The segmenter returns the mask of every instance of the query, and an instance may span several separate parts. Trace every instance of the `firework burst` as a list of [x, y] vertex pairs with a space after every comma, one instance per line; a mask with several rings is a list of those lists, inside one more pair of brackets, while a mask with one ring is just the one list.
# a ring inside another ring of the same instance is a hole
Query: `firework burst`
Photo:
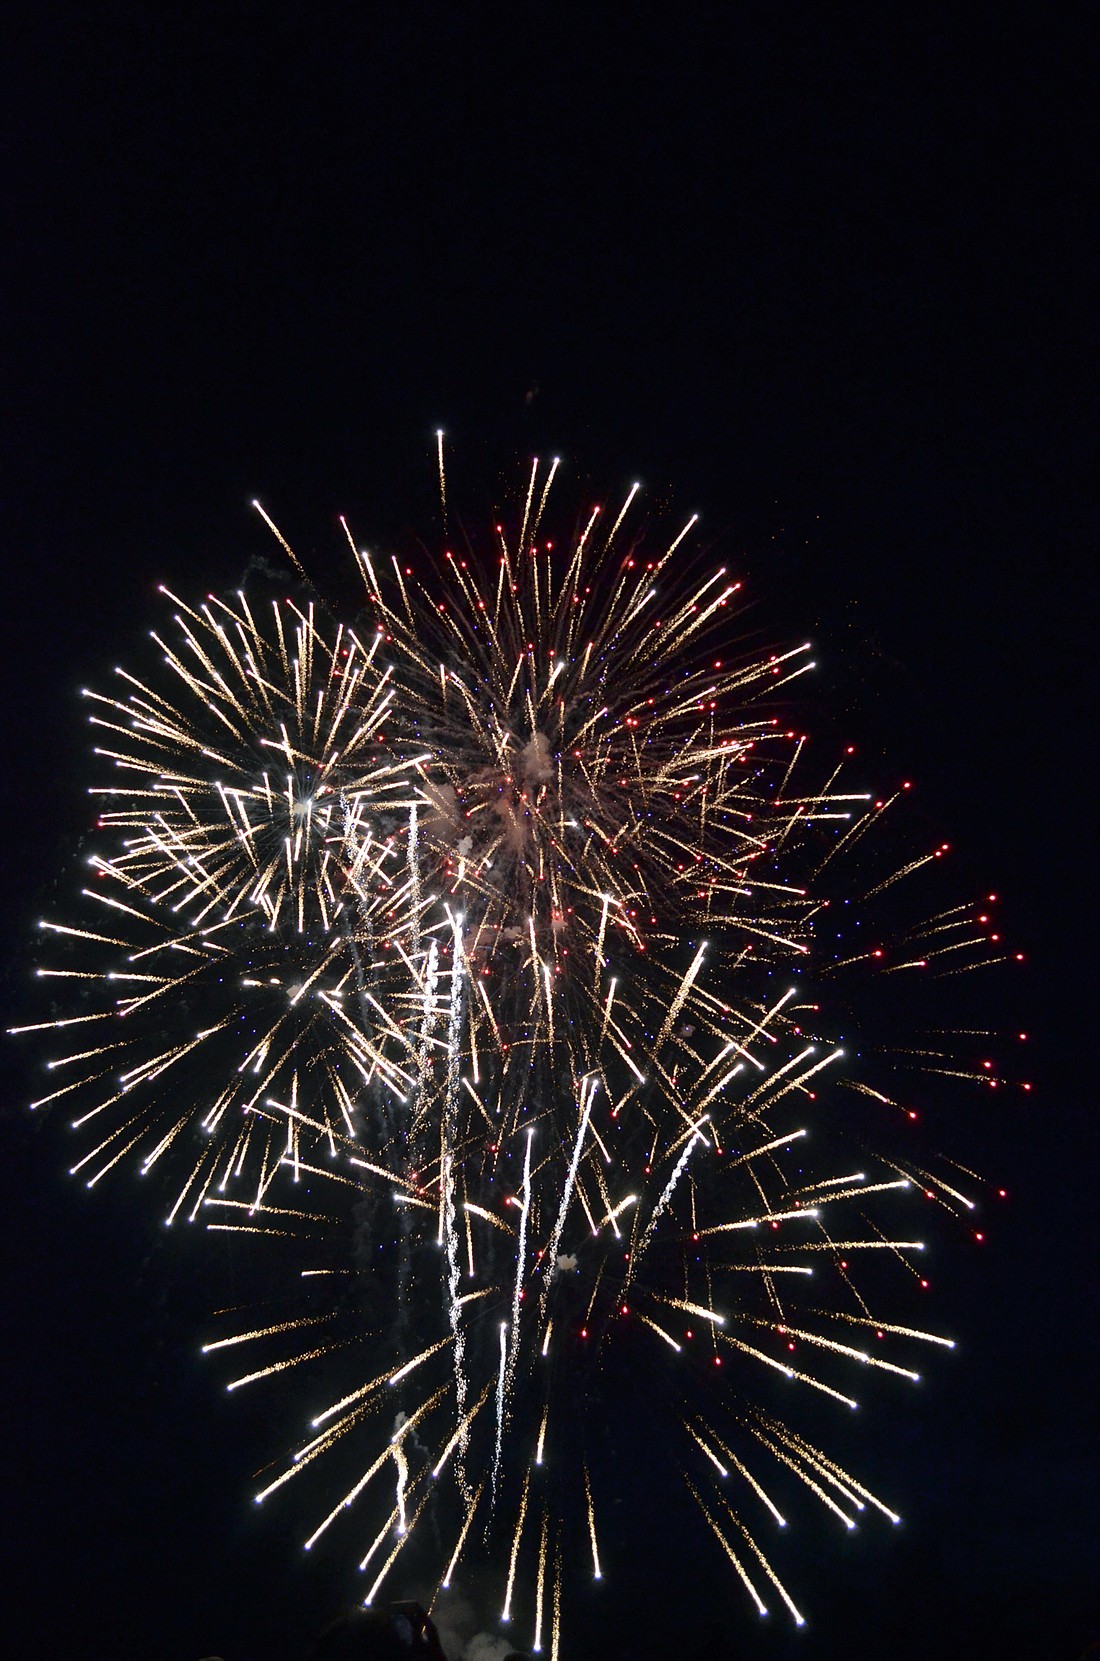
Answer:
[[[919, 1037], [919, 983], [999, 957], [986, 913], [921, 900], [944, 848], [903, 847], [878, 829], [902, 794], [875, 799], [831, 763], [821, 772], [791, 716], [790, 684], [812, 668], [808, 646], [753, 654], [734, 643], [738, 581], [690, 551], [694, 519], [663, 540], [631, 530], [637, 486], [613, 514], [593, 509], [561, 543], [543, 531], [556, 462], [541, 480], [536, 462], [511, 529], [418, 567], [352, 548], [364, 581], [366, 622], [336, 627], [312, 605], [279, 604], [260, 623], [244, 597], [178, 609], [157, 684], [124, 676], [124, 693], [92, 704], [118, 781], [102, 787], [101, 848], [85, 904], [111, 926], [46, 924], [72, 955], [58, 969], [93, 1006], [42, 1024], [79, 1041], [50, 1064], [74, 1076], [42, 1100], [70, 1095], [98, 1136], [76, 1167], [94, 1181], [131, 1153], [147, 1171], [171, 1150], [184, 1155], [169, 1214], [270, 1236], [263, 1319], [211, 1337], [206, 1349], [251, 1357], [228, 1382], [231, 1390], [295, 1369], [309, 1424], [293, 1455], [256, 1493], [265, 1502], [295, 1483], [319, 1509], [304, 1543], [355, 1535], [369, 1603], [399, 1563], [443, 1588], [471, 1557], [498, 1565], [502, 1620], [530, 1620], [536, 1646], [558, 1652], [564, 1576], [582, 1551], [597, 1580], [617, 1553], [604, 1521], [614, 1492], [603, 1449], [621, 1422], [670, 1453], [689, 1497], [761, 1615], [774, 1603], [804, 1619], [773, 1563], [773, 1540], [801, 1495], [842, 1526], [897, 1513], [792, 1421], [802, 1398], [849, 1415], [869, 1374], [914, 1384], [919, 1352], [951, 1342], [905, 1312], [922, 1279], [923, 1205], [967, 1217], [977, 1179], [914, 1154], [905, 1141], [929, 1078], [999, 1082], [991, 1062], [959, 1059], [950, 1033]], [[861, 1001], [902, 983], [905, 1025], [873, 1056], [858, 1036]]]
[[321, 625], [314, 606], [274, 605], [258, 623], [244, 595], [192, 609], [166, 593], [176, 607], [173, 639], [156, 634], [162, 690], [120, 668], [121, 696], [88, 691], [98, 762], [110, 764], [113, 782], [93, 785], [100, 834], [78, 920], [40, 925], [60, 953], [37, 971], [46, 982], [74, 982], [82, 1007], [52, 1024], [71, 1044], [48, 1064], [55, 1084], [34, 1106], [65, 1100], [95, 1141], [74, 1167], [92, 1185], [131, 1153], [144, 1173], [183, 1156], [183, 1185], [172, 1191], [168, 1220], [234, 1181], [253, 1181], [258, 1204], [285, 1156], [297, 1170], [323, 1146], [331, 1158], [354, 1131], [355, 1104], [363, 1083], [378, 1077], [403, 1096], [410, 1079], [389, 1057], [396, 1033], [374, 944], [379, 917], [399, 907], [408, 878], [384, 822], [410, 806], [407, 785], [379, 749], [379, 733], [392, 699], [385, 672], [373, 668], [377, 637], [364, 647], [351, 629]]

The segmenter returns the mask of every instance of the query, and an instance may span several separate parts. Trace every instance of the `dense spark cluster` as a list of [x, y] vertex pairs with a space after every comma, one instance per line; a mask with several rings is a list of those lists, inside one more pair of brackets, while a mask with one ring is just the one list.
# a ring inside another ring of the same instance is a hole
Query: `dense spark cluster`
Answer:
[[131, 1152], [144, 1172], [181, 1151], [186, 1171], [169, 1207], [169, 1221], [185, 1206], [189, 1217], [232, 1180], [255, 1179], [258, 1207], [285, 1156], [297, 1171], [319, 1143], [335, 1155], [337, 1134], [352, 1136], [356, 1091], [377, 1075], [402, 1093], [410, 1078], [386, 1054], [396, 1023], [381, 1005], [372, 934], [398, 866], [398, 851], [377, 838], [380, 807], [397, 812], [412, 806], [403, 769], [379, 757], [376, 736], [393, 696], [386, 677], [351, 632], [337, 627], [326, 641], [310, 607], [273, 606], [260, 628], [243, 593], [235, 605], [212, 599], [196, 611], [174, 598], [176, 640], [153, 636], [169, 675], [164, 693], [118, 668], [124, 696], [88, 692], [99, 757], [111, 763], [113, 783], [93, 786], [105, 848], [90, 855], [80, 923], [42, 922], [43, 931], [81, 949], [71, 965], [40, 967], [43, 979], [79, 980], [89, 1006], [60, 1024], [81, 1028], [76, 1049], [48, 1064], [59, 1080], [34, 1106], [69, 1097], [83, 1104], [74, 1125], [94, 1131], [93, 1145], [73, 1167], [92, 1185]]
[[[831, 763], [821, 774], [791, 716], [790, 684], [812, 667], [808, 649], [741, 651], [730, 622], [741, 584], [689, 551], [694, 520], [663, 542], [630, 531], [637, 486], [614, 516], [595, 508], [560, 546], [542, 532], [556, 462], [541, 482], [535, 463], [513, 528], [421, 568], [352, 548], [366, 589], [363, 618], [340, 625], [311, 597], [254, 607], [244, 594], [176, 608], [156, 671], [87, 697], [111, 782], [93, 787], [102, 812], [78, 921], [42, 924], [59, 953], [39, 970], [65, 1008], [33, 1026], [63, 1041], [38, 1106], [64, 1100], [91, 1145], [72, 1166], [91, 1185], [126, 1160], [166, 1174], [167, 1218], [266, 1238], [265, 1315], [203, 1346], [250, 1355], [229, 1389], [293, 1370], [310, 1420], [300, 1445], [255, 1496], [261, 1502], [296, 1482], [319, 1508], [304, 1543], [354, 1536], [370, 1603], [401, 1559], [410, 1579], [446, 1588], [464, 1561], [498, 1565], [502, 1621], [529, 1621], [535, 1648], [559, 1652], [563, 1586], [583, 1557], [597, 1580], [613, 1562], [614, 1435], [661, 1447], [761, 1615], [775, 1598], [802, 1625], [769, 1541], [801, 1494], [846, 1528], [895, 1511], [791, 1421], [802, 1399], [850, 1413], [868, 1373], [914, 1384], [918, 1350], [950, 1343], [906, 1313], [922, 1277], [920, 1204], [966, 1218], [974, 1207], [974, 1174], [915, 1155], [906, 1140], [929, 1080], [999, 1083], [992, 1061], [965, 1059], [978, 1035], [920, 1034], [915, 984], [1003, 957], [988, 915], [967, 904], [928, 912], [920, 891], [945, 849], [902, 846], [878, 827], [903, 793], [876, 800]], [[874, 1003], [875, 1051], [859, 1029], [868, 998]]]

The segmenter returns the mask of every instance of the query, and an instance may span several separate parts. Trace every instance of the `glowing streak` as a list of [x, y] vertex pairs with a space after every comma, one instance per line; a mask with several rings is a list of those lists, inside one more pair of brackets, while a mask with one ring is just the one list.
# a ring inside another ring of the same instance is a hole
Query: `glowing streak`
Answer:
[[511, 1605], [520, 1543], [527, 1509], [530, 1475], [530, 1468], [525, 1473], [521, 1497], [511, 1549], [505, 1597], [500, 1619], [502, 1623], [508, 1623], [511, 1617]]
[[422, 1498], [410, 1526], [403, 1531], [399, 1531], [397, 1541], [383, 1565], [364, 1600], [364, 1607], [370, 1606], [382, 1583], [410, 1535], [426, 1501]]
[[511, 1342], [507, 1370], [510, 1381], [515, 1368], [520, 1336], [520, 1307], [525, 1267], [527, 1243], [527, 1230], [531, 1201], [531, 1162], [533, 1127], [528, 1127], [526, 1134], [521, 1210], [517, 1249], [517, 1267], [513, 1293]]
[[688, 1486], [701, 1510], [704, 1518], [748, 1592], [761, 1616], [767, 1616], [768, 1610], [756, 1590], [746, 1570], [714, 1518], [708, 1510], [698, 1492], [689, 1481]]
[[609, 1210], [601, 1220], [600, 1228], [606, 1223], [610, 1222], [617, 1238], [621, 1238], [621, 1233], [617, 1226], [617, 1219], [623, 1212], [637, 1203], [638, 1196], [632, 1194], [626, 1196], [623, 1200]]
[[[453, 1353], [457, 1411], [461, 1422], [465, 1417], [468, 1388], [465, 1367], [465, 1336], [460, 1323], [460, 1273], [455, 1201], [454, 1148], [457, 1137], [457, 1112], [461, 1054], [462, 989], [463, 983], [462, 916], [453, 919], [451, 994], [449, 1015], [447, 1077], [442, 1117], [441, 1199], [446, 1249], [449, 1314], [454, 1347]], [[466, 1437], [461, 1438], [458, 1471], [459, 1485], [468, 1501], [469, 1494], [465, 1470]]]
[[447, 515], [446, 484], [444, 466], [444, 435], [442, 429], [438, 429], [436, 434], [437, 440], [437, 449], [438, 471], [442, 514], [445, 526]]
[[293, 550], [259, 502], [254, 499], [252, 504], [292, 562], [299, 575], [305, 578], [306, 574]]
[[226, 1390], [230, 1392], [265, 1377], [272, 1376], [293, 1367], [327, 1354], [334, 1346], [326, 1345], [269, 1365], [250, 1374], [232, 1381], [226, 1385]]
[[346, 1395], [316, 1416], [310, 1421], [313, 1428], [318, 1427], [347, 1407], [369, 1395], [386, 1381], [386, 1375], [382, 1374], [371, 1382], [360, 1387]]
[[859, 1497], [876, 1508], [894, 1524], [900, 1525], [902, 1518], [848, 1473], [832, 1461], [817, 1453], [800, 1437], [794, 1437], [788, 1434], [786, 1438], [789, 1446], [796, 1447], [803, 1457], [811, 1460], [819, 1469], [833, 1473], [833, 1481], [838, 1477], [843, 1479], [843, 1484]]
[[854, 1410], [858, 1407], [857, 1401], [826, 1385], [811, 1375], [802, 1372], [774, 1359], [756, 1348], [732, 1337], [725, 1333], [721, 1333], [724, 1341], [772, 1369], [782, 1373], [788, 1378], [805, 1384], [829, 1396]]
[[787, 1522], [766, 1492], [740, 1460], [712, 1430], [717, 1445], [724, 1456], [748, 1484], [772, 1515], [778, 1526], [782, 1528], [787, 1526]]
[[471, 1424], [488, 1397], [492, 1385], [487, 1383], [478, 1400], [455, 1429], [445, 1446], [436, 1464], [432, 1469], [432, 1478], [438, 1478], [455, 1447], [466, 1438]]
[[701, 1126], [707, 1121], [703, 1117], [692, 1128], [693, 1133], [688, 1139], [674, 1169], [651, 1214], [634, 1257], [640, 1257], [652, 1236], [657, 1223], [666, 1208], [677, 1185], [686, 1167], [692, 1151], [696, 1144], [702, 1140], [700, 1133]]
[[449, 1588], [453, 1574], [458, 1562], [476, 1510], [485, 1486], [483, 1481], [469, 1505], [451, 1557], [441, 1583], [441, 1589]]
[[671, 1307], [683, 1310], [715, 1325], [724, 1327], [726, 1323], [726, 1318], [705, 1307], [683, 1299], [661, 1297], [660, 1301]]
[[776, 1573], [751, 1535], [741, 1522], [723, 1501], [723, 1507], [742, 1535], [747, 1545], [774, 1586], [791, 1614], [797, 1626], [805, 1626], [805, 1620], [796, 1607]]
[[403, 1536], [407, 1531], [407, 1525], [405, 1501], [408, 1472], [408, 1466], [400, 1440], [394, 1444], [393, 1451], [397, 1474], [396, 1496], [397, 1524], [397, 1532]]
[[804, 1330], [785, 1326], [783, 1330], [794, 1338], [845, 1356], [871, 1366], [903, 1376], [914, 1382], [919, 1382], [920, 1374], [882, 1359], [870, 1353]]
[[515, 1236], [515, 1231], [502, 1219], [492, 1212], [468, 1200], [463, 1202], [465, 1211], [483, 1219], [510, 1236]]
[[844, 1525], [850, 1532], [856, 1530], [856, 1523], [832, 1498], [811, 1475], [805, 1467], [787, 1453], [774, 1441], [764, 1436], [762, 1432], [757, 1429], [756, 1434], [776, 1459], [785, 1464], [795, 1473], [804, 1484]]
[[688, 1433], [706, 1457], [713, 1465], [723, 1479], [729, 1476], [729, 1470], [722, 1463], [714, 1451], [700, 1434], [691, 1425], [685, 1425]]
[[951, 1349], [955, 1348], [955, 1341], [939, 1335], [897, 1324], [876, 1320], [872, 1318], [840, 1314], [837, 1318], [856, 1324], [897, 1335], [905, 1336]]
[[[563, 1188], [561, 1201], [546, 1251], [548, 1265], [542, 1298], [540, 1318], [544, 1318], [549, 1289], [557, 1272], [558, 1247], [576, 1182], [578, 1166], [596, 1087], [595, 1082], [588, 1088], [589, 1080], [582, 1082], [582, 1110], [569, 1167]], [[549, 1331], [548, 1327], [543, 1354], [549, 1342]]]
[[275, 1324], [266, 1328], [256, 1329], [224, 1339], [214, 1341], [202, 1346], [201, 1353], [205, 1354], [251, 1340], [319, 1324], [331, 1317], [325, 1316], [304, 1317], [293, 1320]]
[[641, 1321], [652, 1330], [669, 1346], [679, 1354], [682, 1350], [682, 1345], [672, 1338], [668, 1332], [643, 1312], [639, 1311], [638, 1316]]
[[670, 1003], [655, 1044], [655, 1049], [659, 1050], [665, 1043], [700, 971], [707, 951], [707, 945], [705, 941], [699, 948], [689, 968], [685, 974]]
[[609, 548], [635, 496], [640, 488], [640, 483], [634, 482], [631, 487], [623, 506], [607, 538], [607, 547]]
[[494, 1499], [499, 1474], [502, 1446], [505, 1404], [505, 1386], [507, 1359], [507, 1323], [501, 1322], [499, 1330], [499, 1364], [496, 1391], [496, 1428], [492, 1477], [492, 1490]]
[[420, 1353], [390, 1376], [387, 1381], [390, 1386], [394, 1386], [430, 1357], [452, 1341], [449, 1337], [434, 1344]]
[[[382, 1468], [391, 1455], [391, 1450], [388, 1445], [368, 1468], [354, 1485], [332, 1509], [304, 1543], [304, 1549], [309, 1551], [342, 1510], [349, 1509], [374, 1477]], [[387, 1523], [386, 1531], [392, 1524]]]
[[588, 1526], [593, 1568], [593, 1578], [597, 1580], [602, 1579], [602, 1573], [598, 1550], [592, 1491], [588, 1466], [584, 1465], [584, 1477]]
[[542, 1636], [543, 1614], [548, 1535], [548, 1516], [544, 1510], [540, 1534], [538, 1568], [536, 1586], [536, 1608], [533, 1643], [533, 1653], [540, 1653], [542, 1648]]

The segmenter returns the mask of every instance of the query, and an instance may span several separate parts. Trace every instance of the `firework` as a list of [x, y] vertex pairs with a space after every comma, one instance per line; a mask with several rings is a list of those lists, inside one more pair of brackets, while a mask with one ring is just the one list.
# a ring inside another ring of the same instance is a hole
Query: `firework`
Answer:
[[[316, 1508], [304, 1542], [353, 1541], [369, 1603], [404, 1574], [445, 1587], [473, 1556], [499, 1570], [502, 1614], [557, 1650], [570, 1564], [601, 1580], [617, 1556], [605, 1521], [614, 1486], [602, 1449], [618, 1432], [659, 1445], [755, 1607], [804, 1621], [771, 1557], [800, 1495], [842, 1527], [898, 1514], [794, 1422], [804, 1401], [850, 1416], [869, 1376], [916, 1384], [919, 1353], [951, 1342], [906, 1313], [922, 1273], [927, 1209], [968, 1217], [978, 1180], [913, 1153], [906, 1140], [930, 1079], [1000, 1082], [992, 1061], [961, 1059], [952, 1033], [920, 1034], [920, 985], [939, 970], [962, 973], [1002, 955], [986, 913], [924, 899], [945, 848], [902, 845], [879, 829], [905, 793], [876, 799], [832, 762], [821, 770], [791, 711], [791, 685], [813, 667], [808, 645], [759, 653], [738, 647], [732, 621], [741, 583], [691, 550], [694, 518], [663, 538], [631, 529], [637, 487], [609, 514], [593, 508], [561, 542], [543, 532], [555, 471], [534, 465], [511, 527], [417, 566], [352, 547], [364, 584], [364, 619], [337, 627], [305, 600], [257, 617], [244, 596], [178, 609], [157, 684], [124, 676], [124, 693], [92, 705], [119, 781], [100, 787], [102, 847], [85, 904], [110, 925], [50, 924], [84, 1008], [42, 1024], [77, 1042], [50, 1063], [98, 1134], [76, 1168], [94, 1182], [129, 1154], [147, 1171], [171, 1151], [185, 1156], [169, 1214], [263, 1236], [266, 1317], [211, 1337], [205, 1348], [248, 1357], [227, 1381], [231, 1390], [291, 1371], [309, 1408], [303, 1439], [255, 1496], [273, 1503], [291, 1484]], [[860, 1031], [862, 1005], [900, 1025], [872, 1054]]]
[[283, 1158], [296, 1173], [321, 1151], [333, 1158], [356, 1138], [355, 1116], [362, 1086], [377, 1078], [402, 1097], [410, 1077], [391, 1056], [397, 1032], [375, 938], [408, 894], [408, 873], [384, 824], [410, 807], [409, 782], [380, 750], [380, 732], [393, 696], [374, 664], [378, 637], [363, 645], [352, 630], [322, 625], [313, 606], [273, 605], [259, 621], [242, 593], [234, 604], [212, 599], [196, 611], [174, 597], [173, 637], [156, 634], [162, 689], [119, 668], [120, 695], [88, 691], [98, 763], [111, 766], [111, 781], [91, 787], [101, 814], [78, 919], [40, 924], [55, 951], [37, 972], [52, 990], [59, 981], [70, 996], [65, 1013], [46, 1025], [67, 1047], [47, 1064], [52, 1085], [33, 1106], [64, 1102], [93, 1142], [72, 1167], [92, 1186], [128, 1156], [145, 1172], [179, 1163], [183, 1180], [169, 1187], [168, 1220], [216, 1202], [225, 1212], [227, 1183], [252, 1184], [251, 1226]]

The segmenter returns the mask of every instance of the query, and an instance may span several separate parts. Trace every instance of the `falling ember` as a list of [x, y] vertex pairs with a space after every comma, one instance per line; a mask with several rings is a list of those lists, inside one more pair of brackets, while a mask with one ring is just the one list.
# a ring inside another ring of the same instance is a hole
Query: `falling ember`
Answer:
[[511, 1604], [520, 1544], [527, 1510], [530, 1474], [528, 1470], [525, 1474], [512, 1542], [504, 1603], [500, 1618], [503, 1624], [511, 1619]]
[[543, 1613], [547, 1560], [548, 1516], [544, 1511], [541, 1524], [536, 1590], [536, 1601], [534, 1631], [532, 1647], [535, 1653], [541, 1653], [542, 1647]]
[[[37, 983], [49, 1015], [14, 1030], [51, 1045], [36, 1109], [57, 1105], [79, 1142], [70, 1169], [91, 1187], [138, 1174], [173, 1224], [203, 1227], [257, 1266], [256, 1313], [220, 1311], [202, 1349], [220, 1363], [247, 1343], [249, 1363], [226, 1387], [294, 1381], [307, 1426], [255, 1499], [308, 1493], [307, 1545], [341, 1538], [370, 1580], [366, 1603], [419, 1552], [441, 1592], [474, 1556], [504, 1582], [501, 1621], [517, 1619], [557, 1658], [577, 1547], [602, 1581], [592, 1472], [608, 1551], [614, 1445], [639, 1419], [682, 1453], [684, 1482], [667, 1505], [713, 1541], [759, 1614], [769, 1585], [798, 1626], [804, 1620], [760, 1542], [793, 1536], [797, 1519], [770, 1496], [770, 1476], [847, 1528], [900, 1517], [794, 1422], [808, 1396], [829, 1412], [855, 1409], [854, 1377], [914, 1388], [916, 1346], [952, 1347], [913, 1312], [929, 1220], [985, 1238], [979, 1177], [914, 1145], [920, 1100], [1004, 1082], [1006, 1067], [963, 1010], [969, 971], [1008, 958], [982, 909], [942, 894], [944, 846], [905, 826], [902, 787], [873, 792], [852, 753], [820, 755], [790, 707], [814, 665], [808, 644], [763, 651], [738, 638], [739, 579], [696, 546], [694, 515], [663, 533], [639, 530], [641, 488], [553, 525], [558, 464], [533, 463], [490, 535], [449, 542], [443, 431], [435, 435], [443, 545], [406, 559], [362, 549], [345, 523], [365, 606], [354, 622], [332, 616], [267, 511], [257, 510], [292, 569], [289, 598], [244, 593], [192, 603], [171, 593], [143, 667], [86, 696], [95, 746], [97, 826], [72, 918], [43, 918]], [[770, 1385], [790, 1404], [775, 1418]]]
[[441, 1583], [441, 1588], [449, 1588], [451, 1580], [460, 1556], [479, 1501], [484, 1490], [484, 1484], [477, 1491], [467, 1510], [455, 1547], [446, 1569], [444, 1577]]
[[593, 1568], [593, 1578], [599, 1581], [602, 1577], [597, 1542], [594, 1510], [590, 1478], [587, 1466], [584, 1466], [584, 1481], [588, 1528]]
[[444, 526], [446, 525], [447, 507], [445, 470], [444, 465], [444, 433], [440, 428], [436, 433], [437, 441], [437, 455], [440, 495], [441, 504]]

